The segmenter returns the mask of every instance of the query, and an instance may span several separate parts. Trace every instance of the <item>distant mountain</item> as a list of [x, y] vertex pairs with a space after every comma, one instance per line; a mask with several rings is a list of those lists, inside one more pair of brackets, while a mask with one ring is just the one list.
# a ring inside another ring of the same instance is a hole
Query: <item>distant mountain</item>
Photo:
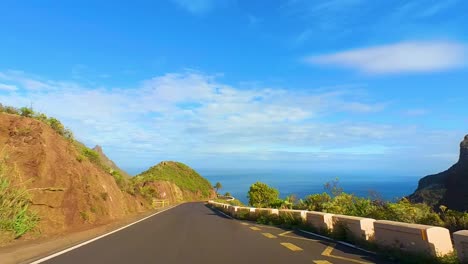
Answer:
[[163, 161], [138, 175], [133, 178], [136, 185], [141, 189], [150, 188], [155, 197], [161, 199], [167, 199], [172, 202], [196, 200], [202, 200], [215, 197], [215, 193], [212, 186], [208, 180], [204, 178], [194, 170], [188, 166], [182, 163], [173, 161]]
[[420, 203], [423, 202], [437, 208], [441, 205], [447, 206], [450, 209], [461, 211], [468, 211], [468, 134], [460, 144], [460, 154], [458, 162], [445, 171], [437, 174], [427, 176], [421, 179], [415, 192], [408, 197], [411, 201]]
[[92, 149], [95, 151], [99, 154], [101, 162], [102, 163], [107, 167], [115, 171], [117, 171], [122, 175], [128, 178], [132, 177], [126, 172], [121, 169], [111, 160], [107, 157], [103, 151], [102, 147], [98, 145], [97, 145]]

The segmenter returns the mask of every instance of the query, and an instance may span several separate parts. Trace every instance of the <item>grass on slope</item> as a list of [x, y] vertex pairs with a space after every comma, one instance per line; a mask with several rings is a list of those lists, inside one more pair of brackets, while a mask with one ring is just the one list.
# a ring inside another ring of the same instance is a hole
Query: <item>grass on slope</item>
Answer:
[[14, 237], [16, 238], [20, 237], [35, 227], [38, 223], [39, 219], [37, 215], [29, 210], [30, 200], [27, 190], [19, 186], [14, 186], [6, 175], [10, 173], [16, 173], [13, 171], [8, 169], [3, 160], [0, 160], [0, 231], [13, 233]]
[[168, 181], [173, 183], [183, 190], [187, 190], [195, 193], [199, 191], [205, 197], [209, 197], [212, 189], [210, 182], [204, 178], [194, 170], [188, 166], [184, 164], [179, 162], [166, 161], [160, 163], [135, 177], [135, 181], [156, 181], [154, 180]]

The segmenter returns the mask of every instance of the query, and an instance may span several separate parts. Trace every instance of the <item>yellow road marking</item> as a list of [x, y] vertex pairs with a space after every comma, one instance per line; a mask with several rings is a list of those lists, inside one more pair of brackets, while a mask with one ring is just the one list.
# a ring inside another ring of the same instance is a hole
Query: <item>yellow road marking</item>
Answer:
[[344, 260], [351, 262], [362, 264], [372, 264], [372, 262], [368, 262], [354, 259], [345, 257], [338, 256], [332, 255], [331, 254], [334, 248], [330, 246], [328, 246], [322, 253], [323, 256], [325, 256], [337, 259]]
[[288, 231], [284, 232], [278, 235], [281, 236], [286, 236], [284, 235], [294, 232], [292, 231]]
[[243, 225], [248, 226], [250, 224], [243, 222], [240, 223]]
[[276, 229], [280, 229], [277, 227], [265, 225], [254, 225], [260, 228], [265, 228]]
[[280, 244], [289, 249], [292, 251], [302, 251], [303, 249], [291, 243], [280, 243]]
[[327, 246], [327, 247], [322, 253], [322, 255], [327, 256], [329, 256], [334, 248], [331, 246]]
[[291, 233], [294, 231], [288, 231], [284, 232], [278, 235], [278, 236], [290, 238], [302, 240], [311, 241], [318, 241], [320, 240], [311, 239], [303, 237], [293, 236], [291, 236], [287, 235]]
[[257, 231], [262, 230], [260, 228], [254, 226], [252, 227], [248, 227], [252, 230]]
[[317, 264], [333, 264], [331, 262], [324, 260], [315, 260], [314, 263]]
[[278, 238], [276, 236], [270, 233], [263, 233], [261, 234], [268, 238]]

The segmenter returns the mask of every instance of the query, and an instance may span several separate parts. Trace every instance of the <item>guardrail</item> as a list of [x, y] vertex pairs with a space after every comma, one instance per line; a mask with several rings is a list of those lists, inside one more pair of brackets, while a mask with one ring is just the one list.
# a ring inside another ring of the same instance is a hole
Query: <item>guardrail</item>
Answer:
[[[433, 256], [444, 256], [453, 252], [454, 250], [449, 230], [441, 227], [380, 220], [358, 217], [303, 210], [296, 210], [244, 207], [236, 206], [210, 201], [208, 203], [212, 206], [235, 218], [255, 220], [261, 217], [269, 217], [280, 220], [286, 218], [308, 226], [315, 230], [328, 231], [332, 231], [339, 228], [343, 228], [348, 234], [357, 240], [362, 240], [370, 242], [386, 248], [396, 248], [405, 251], [417, 253], [429, 254]], [[458, 256], [461, 262], [468, 261], [468, 230], [454, 232], [453, 236]]]
[[232, 201], [236, 199], [232, 196], [230, 196], [218, 195], [217, 198], [219, 199], [223, 199], [227, 201]]
[[153, 199], [152, 204], [153, 207], [158, 208], [167, 206], [171, 203], [170, 202], [169, 200], [159, 200]]

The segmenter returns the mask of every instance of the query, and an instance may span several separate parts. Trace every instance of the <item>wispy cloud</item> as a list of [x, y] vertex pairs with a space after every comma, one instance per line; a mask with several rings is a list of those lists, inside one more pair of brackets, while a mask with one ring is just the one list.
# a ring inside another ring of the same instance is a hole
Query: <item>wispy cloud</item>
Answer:
[[465, 64], [467, 53], [467, 48], [462, 44], [454, 42], [401, 42], [395, 44], [376, 46], [322, 55], [312, 56], [305, 57], [306, 62], [312, 64], [328, 65], [344, 67], [358, 70], [365, 73], [376, 74], [401, 73], [410, 72], [430, 72], [447, 70], [463, 66]]
[[13, 91], [17, 90], [17, 87], [14, 85], [4, 84], [0, 83], [0, 91]]
[[182, 8], [193, 14], [199, 15], [207, 13], [211, 11], [217, 7], [226, 5], [230, 1], [226, 0], [171, 0], [174, 2]]
[[422, 19], [431, 17], [437, 15], [450, 8], [456, 6], [459, 0], [432, 1], [424, 0], [411, 0], [413, 1], [408, 1], [404, 4], [396, 8], [396, 11], [391, 15], [401, 18], [417, 18]]

